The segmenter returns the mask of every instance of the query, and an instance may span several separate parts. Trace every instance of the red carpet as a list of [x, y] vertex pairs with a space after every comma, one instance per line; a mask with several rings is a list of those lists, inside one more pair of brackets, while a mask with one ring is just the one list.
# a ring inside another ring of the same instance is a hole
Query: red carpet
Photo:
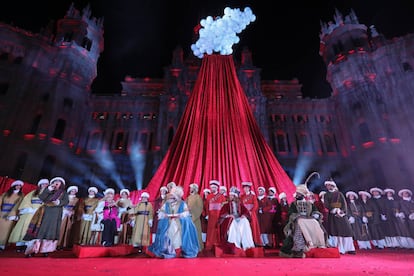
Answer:
[[338, 258], [315, 258], [293, 259], [279, 257], [277, 250], [264, 250], [264, 256], [255, 258], [247, 257], [201, 257], [193, 259], [178, 258], [174, 259], [163, 259], [151, 258], [135, 253], [124, 256], [92, 258], [80, 258], [71, 250], [60, 251], [52, 253], [47, 257], [37, 256], [30, 258], [25, 258], [23, 253], [16, 253], [12, 247], [0, 253], [0, 275], [129, 275], [137, 275], [142, 273], [146, 275], [187, 275], [194, 274], [198, 276], [209, 275], [239, 275], [329, 275], [410, 275], [414, 275], [414, 250], [395, 250], [391, 249], [363, 251], [357, 251], [357, 255], [342, 255]]

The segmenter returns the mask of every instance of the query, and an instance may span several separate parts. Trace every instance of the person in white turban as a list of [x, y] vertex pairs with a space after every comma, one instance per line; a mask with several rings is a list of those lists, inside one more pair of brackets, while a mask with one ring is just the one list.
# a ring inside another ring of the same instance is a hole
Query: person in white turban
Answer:
[[313, 248], [325, 248], [327, 245], [327, 241], [325, 232], [320, 222], [321, 214], [313, 203], [305, 198], [309, 192], [308, 188], [303, 184], [296, 186], [295, 201], [292, 202], [289, 207], [289, 220], [284, 229], [286, 238], [284, 241], [279, 253], [281, 257], [305, 258], [305, 253]]
[[167, 200], [158, 212], [158, 224], [156, 236], [154, 243], [149, 246], [147, 252], [151, 255], [161, 258], [172, 258], [180, 256], [187, 258], [194, 258], [198, 256], [199, 248], [196, 228], [191, 218], [188, 206], [182, 198], [184, 194], [183, 188], [180, 185], [172, 188], [167, 197]]
[[15, 224], [18, 219], [18, 209], [20, 204], [24, 197], [22, 190], [24, 183], [20, 180], [16, 180], [11, 183], [10, 188], [4, 193], [0, 197], [0, 251], [4, 250], [9, 238], [11, 232]]

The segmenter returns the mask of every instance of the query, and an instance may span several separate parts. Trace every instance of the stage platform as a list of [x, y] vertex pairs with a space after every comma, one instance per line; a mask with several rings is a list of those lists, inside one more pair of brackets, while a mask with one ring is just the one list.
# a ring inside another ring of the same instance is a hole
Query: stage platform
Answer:
[[72, 252], [79, 258], [86, 258], [105, 257], [109, 257], [126, 256], [134, 253], [134, 247], [130, 245], [127, 245], [123, 244], [121, 245], [117, 245], [109, 247], [105, 247], [100, 245], [94, 246], [90, 246], [74, 245], [72, 249]]
[[[138, 254], [137, 249], [130, 245], [126, 245], [117, 245], [109, 247], [105, 247], [100, 245], [92, 246], [73, 245], [72, 251], [75, 256], [79, 258], [88, 258], [105, 257], [109, 257], [126, 256], [134, 254]], [[220, 258], [225, 257], [240, 257], [259, 258], [263, 258], [265, 255], [264, 248], [262, 247], [251, 248], [244, 251], [240, 249], [236, 248], [232, 254], [226, 253], [219, 247], [215, 247], [212, 253], [211, 257], [216, 257]], [[200, 253], [200, 257], [205, 254]], [[152, 254], [148, 254], [149, 256]]]

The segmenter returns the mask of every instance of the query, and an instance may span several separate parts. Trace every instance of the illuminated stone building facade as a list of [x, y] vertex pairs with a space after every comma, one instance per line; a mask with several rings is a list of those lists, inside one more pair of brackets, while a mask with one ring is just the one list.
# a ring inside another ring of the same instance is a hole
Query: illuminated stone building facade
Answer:
[[[35, 183], [42, 177], [64, 176], [71, 185], [79, 185], [82, 192], [91, 184], [103, 188], [110, 186], [120, 189], [125, 187], [132, 190], [145, 188], [169, 147], [196, 80], [201, 61], [193, 56], [185, 57], [181, 47], [173, 51], [171, 64], [164, 69], [164, 77], [160, 79], [124, 77], [121, 93], [105, 94], [92, 93], [91, 85], [97, 74], [97, 62], [104, 49], [103, 20], [91, 17], [89, 6], [79, 12], [71, 5], [65, 17], [57, 21], [56, 29], [47, 28], [36, 34], [0, 22], [0, 175]], [[296, 183], [301, 183], [311, 171], [318, 171], [322, 177], [310, 182], [311, 189], [318, 192], [326, 178], [333, 177], [342, 191], [367, 189], [373, 186], [399, 188], [410, 187], [414, 169], [413, 151], [414, 109], [414, 34], [387, 40], [372, 27], [361, 25], [353, 12], [344, 18], [337, 12], [334, 16], [334, 21], [322, 26], [320, 37], [320, 54], [327, 65], [327, 77], [333, 92], [329, 98], [310, 99], [302, 97], [302, 86], [297, 80], [261, 80], [261, 69], [254, 66], [251, 53], [248, 49], [243, 50], [239, 59], [235, 61], [239, 78], [263, 134], [280, 163]]]

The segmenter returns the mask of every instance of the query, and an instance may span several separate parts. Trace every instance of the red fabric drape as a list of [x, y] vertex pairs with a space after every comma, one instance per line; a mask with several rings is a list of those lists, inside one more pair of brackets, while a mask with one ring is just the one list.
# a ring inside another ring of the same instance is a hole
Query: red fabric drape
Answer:
[[209, 186], [209, 181], [215, 179], [228, 188], [232, 186], [241, 187], [241, 181], [251, 181], [255, 192], [258, 186], [275, 187], [279, 193], [284, 192], [290, 197], [295, 191], [295, 186], [277, 160], [264, 138], [257, 124], [248, 102], [247, 98], [238, 79], [234, 65], [233, 56], [213, 55], [206, 55], [203, 59], [198, 77], [170, 147], [159, 167], [146, 189], [152, 198], [156, 197], [159, 193], [159, 188], [172, 180], [183, 187], [187, 195], [190, 183], [198, 183], [200, 191]]

